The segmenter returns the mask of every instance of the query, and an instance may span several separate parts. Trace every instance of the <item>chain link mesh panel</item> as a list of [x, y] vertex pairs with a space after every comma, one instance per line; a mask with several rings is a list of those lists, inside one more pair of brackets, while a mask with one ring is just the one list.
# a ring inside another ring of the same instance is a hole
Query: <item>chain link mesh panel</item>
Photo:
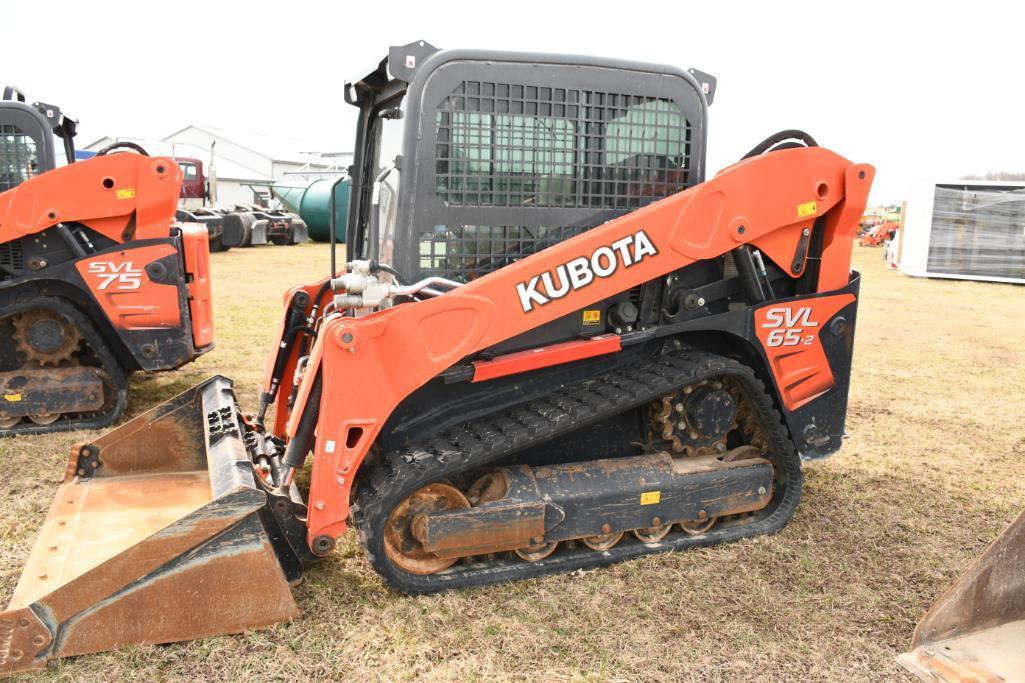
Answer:
[[420, 234], [420, 271], [461, 280], [477, 277], [648, 203], [687, 188], [692, 128], [676, 103], [670, 99], [600, 91], [464, 80], [439, 106], [435, 116], [437, 142], [435, 175], [437, 195], [446, 205], [456, 207], [488, 207], [594, 209], [596, 220], [571, 226], [443, 225]]
[[35, 141], [16, 127], [11, 125], [0, 125], [0, 192], [11, 189], [34, 175], [37, 167], [37, 151]]
[[420, 251], [420, 268], [422, 273], [441, 276], [464, 281], [468, 281], [514, 262], [584, 231], [587, 228], [561, 227], [544, 227], [466, 225], [462, 226], [439, 226], [433, 231], [421, 233], [419, 245]]

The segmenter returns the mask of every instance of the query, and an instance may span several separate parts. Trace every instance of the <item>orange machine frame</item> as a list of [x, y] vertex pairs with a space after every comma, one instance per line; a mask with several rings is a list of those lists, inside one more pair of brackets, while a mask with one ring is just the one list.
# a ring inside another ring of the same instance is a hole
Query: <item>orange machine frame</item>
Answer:
[[[870, 165], [855, 164], [824, 148], [803, 148], [778, 151], [741, 161], [704, 183], [619, 218], [500, 269], [438, 297], [420, 302], [400, 305], [361, 317], [333, 315], [326, 319], [312, 351], [287, 428], [288, 437], [294, 437], [317, 371], [322, 371], [325, 396], [319, 411], [309, 503], [308, 544], [321, 535], [334, 539], [345, 531], [353, 477], [385, 422], [400, 401], [451, 365], [470, 355], [611, 296], [695, 262], [719, 256], [742, 244], [752, 244], [783, 264], [790, 264], [804, 229], [823, 217], [824, 245], [818, 279], [819, 293], [847, 286], [853, 241], [875, 171]], [[524, 313], [516, 285], [642, 230], [658, 251], [627, 267], [623, 267], [543, 306]], [[280, 414], [284, 406], [280, 397], [276, 408]]]

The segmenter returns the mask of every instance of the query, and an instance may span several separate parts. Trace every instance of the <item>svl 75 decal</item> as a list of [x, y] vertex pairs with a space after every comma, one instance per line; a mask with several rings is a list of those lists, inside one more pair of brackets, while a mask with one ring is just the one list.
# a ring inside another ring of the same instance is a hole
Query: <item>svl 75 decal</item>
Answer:
[[90, 274], [97, 276], [97, 289], [102, 291], [113, 285], [113, 289], [119, 291], [140, 289], [142, 282], [142, 269], [135, 267], [132, 261], [126, 261], [119, 263], [108, 261], [95, 261], [88, 264], [88, 269]]

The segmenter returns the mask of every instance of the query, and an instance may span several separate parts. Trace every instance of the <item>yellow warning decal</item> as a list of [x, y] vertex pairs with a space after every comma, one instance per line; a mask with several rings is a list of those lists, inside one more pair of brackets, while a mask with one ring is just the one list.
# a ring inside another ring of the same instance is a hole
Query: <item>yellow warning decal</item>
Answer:
[[116, 196], [118, 200], [132, 199], [136, 197], [136, 193], [134, 188], [125, 188], [123, 189], [118, 189], [116, 192]]
[[813, 215], [817, 213], [817, 206], [815, 201], [810, 201], [797, 206], [797, 214], [798, 218], [801, 218]]
[[4, 395], [5, 401], [10, 402], [20, 402], [22, 399], [22, 394], [18, 393], [10, 393]]
[[656, 504], [660, 502], [660, 491], [643, 492], [640, 497], [640, 505], [647, 505]]
[[591, 325], [600, 324], [601, 314], [600, 310], [585, 310], [583, 313], [583, 325]]

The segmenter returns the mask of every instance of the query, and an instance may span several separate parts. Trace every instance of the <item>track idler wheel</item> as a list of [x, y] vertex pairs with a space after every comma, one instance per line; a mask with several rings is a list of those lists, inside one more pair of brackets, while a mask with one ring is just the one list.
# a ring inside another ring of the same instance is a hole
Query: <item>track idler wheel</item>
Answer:
[[672, 524], [662, 524], [654, 527], [633, 530], [634, 536], [640, 541], [644, 543], [657, 543], [667, 536], [672, 528]]
[[558, 546], [558, 542], [554, 542], [536, 544], [523, 548], [517, 549], [513, 552], [520, 558], [529, 562], [538, 562], [548, 557], [555, 551]]
[[680, 524], [681, 529], [686, 533], [693, 536], [704, 534], [713, 527], [718, 518], [716, 517], [712, 517], [705, 520], [701, 520], [682, 522]]
[[590, 549], [601, 552], [609, 550], [618, 544], [625, 534], [622, 532], [609, 532], [601, 534], [582, 538], [581, 541]]
[[411, 574], [424, 575], [434, 574], [453, 565], [459, 558], [442, 558], [425, 550], [422, 543], [424, 514], [456, 509], [470, 509], [470, 504], [465, 496], [453, 486], [442, 483], [433, 483], [415, 491], [392, 510], [388, 518], [384, 535], [384, 549], [388, 560], [401, 569]]

